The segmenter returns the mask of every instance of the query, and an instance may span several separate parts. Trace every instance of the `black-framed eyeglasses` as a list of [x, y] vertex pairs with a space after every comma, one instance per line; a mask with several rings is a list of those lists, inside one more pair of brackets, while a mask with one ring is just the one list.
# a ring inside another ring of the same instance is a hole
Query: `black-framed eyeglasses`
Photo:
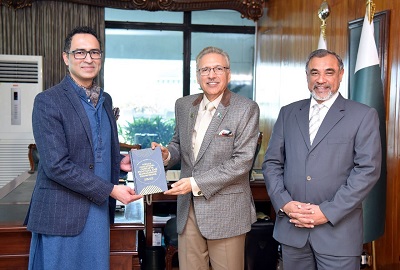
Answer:
[[209, 75], [211, 70], [213, 70], [216, 75], [221, 75], [225, 73], [225, 70], [229, 70], [230, 69], [229, 67], [217, 66], [212, 68], [208, 67], [200, 68], [197, 70], [201, 76], [205, 76]]
[[90, 57], [93, 59], [101, 59], [102, 55], [102, 51], [95, 49], [88, 51], [80, 49], [76, 50], [67, 52], [64, 52], [68, 54], [73, 54], [74, 58], [77, 59], [81, 60], [86, 58], [86, 57], [89, 52]]

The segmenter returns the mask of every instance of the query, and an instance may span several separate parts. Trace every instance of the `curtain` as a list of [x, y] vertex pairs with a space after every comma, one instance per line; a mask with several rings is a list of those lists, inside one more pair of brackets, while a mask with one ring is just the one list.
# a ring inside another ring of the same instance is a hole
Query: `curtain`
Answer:
[[[104, 50], [105, 31], [104, 8], [78, 4], [50, 1], [41, 1], [32, 3], [32, 6], [14, 10], [12, 7], [0, 6], [0, 54], [25, 55], [39, 55], [43, 56], [43, 80], [44, 90], [60, 82], [65, 75], [67, 70], [62, 58], [65, 36], [76, 26], [90, 26], [96, 31], [101, 41]], [[98, 83], [103, 87], [103, 71], [101, 71]]]

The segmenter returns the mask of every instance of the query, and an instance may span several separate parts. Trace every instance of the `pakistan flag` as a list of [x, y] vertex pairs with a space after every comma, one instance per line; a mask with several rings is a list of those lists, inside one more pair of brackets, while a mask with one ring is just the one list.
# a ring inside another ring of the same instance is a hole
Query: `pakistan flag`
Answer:
[[374, 26], [373, 22], [370, 23], [366, 12], [363, 24], [355, 68], [354, 81], [354, 88], [350, 90], [350, 99], [363, 103], [376, 109], [378, 113], [380, 122], [380, 131], [382, 146], [382, 166], [380, 178], [377, 183], [364, 201], [363, 206], [364, 240], [364, 244], [373, 241], [383, 235], [385, 224], [386, 200], [386, 125], [385, 108], [383, 90], [383, 86], [381, 78], [381, 71], [379, 58], [374, 36]]

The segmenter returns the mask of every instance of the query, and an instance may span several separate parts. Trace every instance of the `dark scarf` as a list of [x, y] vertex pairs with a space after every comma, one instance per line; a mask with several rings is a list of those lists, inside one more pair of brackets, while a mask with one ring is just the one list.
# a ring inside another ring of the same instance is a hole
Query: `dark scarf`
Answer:
[[70, 77], [72, 80], [76, 85], [84, 90], [87, 96], [91, 101], [95, 108], [97, 104], [99, 99], [100, 91], [100, 87], [93, 81], [92, 80], [92, 85], [88, 88], [85, 87], [76, 82], [72, 77], [71, 75]]

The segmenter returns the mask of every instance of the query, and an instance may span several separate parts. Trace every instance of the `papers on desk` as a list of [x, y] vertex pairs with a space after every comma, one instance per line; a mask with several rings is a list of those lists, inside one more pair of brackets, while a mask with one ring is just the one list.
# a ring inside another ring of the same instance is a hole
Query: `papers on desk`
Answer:
[[179, 180], [180, 178], [180, 170], [168, 170], [166, 173], [166, 177], [168, 182], [174, 182]]
[[264, 178], [262, 172], [257, 172], [259, 171], [252, 170], [251, 174], [250, 181], [259, 180], [264, 180]]
[[153, 218], [153, 223], [165, 223], [170, 219], [176, 216], [175, 214], [167, 214], [162, 216], [158, 215], [154, 215]]

